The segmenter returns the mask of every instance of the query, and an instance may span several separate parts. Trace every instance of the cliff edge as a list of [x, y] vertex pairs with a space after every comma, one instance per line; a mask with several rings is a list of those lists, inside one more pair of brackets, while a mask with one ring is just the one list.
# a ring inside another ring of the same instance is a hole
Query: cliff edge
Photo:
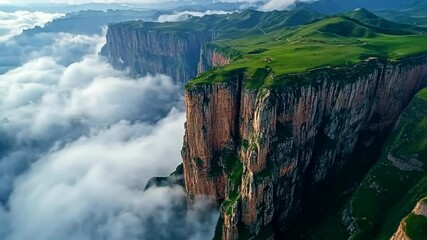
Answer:
[[[279, 88], [268, 88], [254, 89], [245, 87], [245, 76], [237, 74], [224, 82], [208, 84], [200, 84], [188, 87], [186, 93], [187, 124], [182, 153], [184, 161], [184, 173], [187, 193], [191, 196], [202, 194], [211, 196], [221, 203], [221, 239], [268, 239], [287, 230], [291, 220], [304, 208], [302, 201], [315, 204], [315, 200], [307, 200], [314, 187], [343, 166], [354, 152], [356, 145], [362, 145], [367, 148], [392, 128], [400, 114], [421, 86], [426, 85], [427, 75], [427, 57], [422, 56], [394, 62], [382, 62], [376, 59], [364, 62], [356, 66], [333, 69], [325, 68], [301, 74], [298, 78], [310, 81], [298, 81]], [[361, 73], [360, 69], [364, 69], [363, 74], [354, 74], [355, 68], [357, 73]]]

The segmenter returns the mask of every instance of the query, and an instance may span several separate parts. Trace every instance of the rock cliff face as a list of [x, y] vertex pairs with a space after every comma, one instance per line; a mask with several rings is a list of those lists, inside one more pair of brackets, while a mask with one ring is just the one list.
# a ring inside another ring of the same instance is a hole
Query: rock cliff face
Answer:
[[221, 52], [214, 48], [210, 48], [205, 45], [206, 46], [203, 46], [200, 52], [200, 57], [198, 67], [198, 74], [200, 74], [204, 72], [213, 68], [226, 65], [231, 63], [232, 59], [230, 57], [224, 56]]
[[199, 62], [202, 46], [206, 43], [212, 41], [214, 37], [214, 33], [210, 31], [195, 31], [180, 32], [144, 29], [144, 27], [136, 28], [125, 23], [110, 25], [107, 34], [107, 42], [102, 51], [102, 54], [108, 57], [113, 66], [119, 69], [124, 69], [129, 68], [131, 74], [134, 78], [149, 73], [164, 74], [172, 77], [176, 82], [184, 84], [187, 81], [197, 76]]
[[399, 115], [419, 88], [425, 84], [427, 79], [427, 57], [418, 57], [392, 63], [375, 60], [366, 61], [354, 67], [317, 69], [306, 73], [289, 76], [289, 85], [266, 89], [252, 89], [245, 87], [244, 77], [239, 75], [222, 83], [204, 84], [195, 85], [187, 89], [186, 96], [187, 121], [182, 154], [184, 161], [184, 173], [186, 189], [190, 196], [202, 194], [211, 196], [221, 202], [220, 237], [224, 239], [272, 239], [275, 233], [285, 232], [292, 218], [304, 207], [301, 203], [318, 183], [322, 182], [347, 162], [357, 144], [368, 146], [393, 126]]
[[[416, 206], [410, 215], [409, 215], [404, 219], [403, 219], [394, 235], [389, 239], [392, 240], [410, 240], [423, 239], [427, 236], [424, 235], [418, 234], [412, 234], [416, 236], [408, 236], [408, 228], [414, 228], [427, 227], [424, 225], [420, 225], [423, 223], [422, 222], [426, 223], [427, 221], [427, 198], [424, 199], [418, 202]], [[420, 218], [424, 220], [424, 221], [417, 221], [416, 225], [412, 222], [407, 220], [411, 218]], [[420, 229], [418, 230], [422, 230], [418, 232], [426, 232], [425, 230]], [[411, 224], [413, 224], [416, 226], [407, 226]], [[409, 235], [411, 235], [411, 231], [410, 233], [409, 231]]]

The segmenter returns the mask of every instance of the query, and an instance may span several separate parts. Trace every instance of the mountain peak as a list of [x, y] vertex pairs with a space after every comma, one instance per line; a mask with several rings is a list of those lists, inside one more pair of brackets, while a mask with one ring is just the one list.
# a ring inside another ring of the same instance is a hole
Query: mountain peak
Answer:
[[358, 8], [346, 14], [348, 16], [353, 18], [357, 20], [370, 19], [379, 19], [381, 18], [364, 8]]

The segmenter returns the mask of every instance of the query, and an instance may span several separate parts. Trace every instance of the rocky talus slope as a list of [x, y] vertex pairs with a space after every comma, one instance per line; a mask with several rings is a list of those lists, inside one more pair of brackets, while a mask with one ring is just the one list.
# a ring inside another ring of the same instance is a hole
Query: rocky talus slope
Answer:
[[184, 161], [184, 174], [187, 192], [191, 196], [202, 194], [211, 196], [221, 203], [221, 216], [217, 228], [217, 238], [226, 239], [271, 239], [276, 235], [287, 230], [289, 223], [303, 208], [302, 201], [307, 201], [316, 185], [327, 179], [334, 171], [338, 171], [354, 153], [356, 145], [368, 147], [391, 129], [401, 113], [418, 90], [425, 85], [427, 78], [427, 57], [415, 57], [393, 62], [388, 62], [372, 59], [351, 67], [333, 68], [323, 68], [289, 76], [289, 83], [275, 88], [252, 89], [245, 86], [244, 76], [238, 74], [222, 82], [191, 85], [186, 92], [187, 123], [182, 154]]

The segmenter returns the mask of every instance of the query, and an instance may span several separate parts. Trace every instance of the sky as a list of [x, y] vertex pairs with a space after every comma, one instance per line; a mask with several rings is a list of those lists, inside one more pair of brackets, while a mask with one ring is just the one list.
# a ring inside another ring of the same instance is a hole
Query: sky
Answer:
[[[210, 2], [210, 0], [152, 0], [42, 0], [38, 1], [28, 0], [17, 0], [19, 1], [11, 0], [0, 0], [0, 4], [8, 4], [23, 5], [45, 3], [51, 3], [59, 4], [63, 3], [68, 4], [73, 4], [96, 3], [113, 3], [144, 4], [160, 4], [164, 3], [166, 7], [168, 3], [173, 3], [175, 4], [179, 2], [185, 3]], [[216, 0], [216, 2], [236, 2], [245, 3], [264, 2], [264, 3], [259, 10], [265, 11], [280, 10], [285, 9], [292, 4], [296, 0]], [[310, 0], [299, 0], [302, 1], [312, 1]]]
[[[171, 2], [171, 0], [35, 0], [37, 1], [29, 0], [17, 0], [19, 1], [11, 0], [0, 0], [0, 4], [5, 4], [5, 3], [9, 4], [13, 3], [14, 4], [20, 4], [25, 3], [29, 4], [48, 3], [61, 3], [72, 4], [93, 3], [128, 3], [139, 4], [156, 3], [167, 2]], [[187, 1], [185, 0], [181, 0], [179, 1], [191, 2], [191, 0]]]

